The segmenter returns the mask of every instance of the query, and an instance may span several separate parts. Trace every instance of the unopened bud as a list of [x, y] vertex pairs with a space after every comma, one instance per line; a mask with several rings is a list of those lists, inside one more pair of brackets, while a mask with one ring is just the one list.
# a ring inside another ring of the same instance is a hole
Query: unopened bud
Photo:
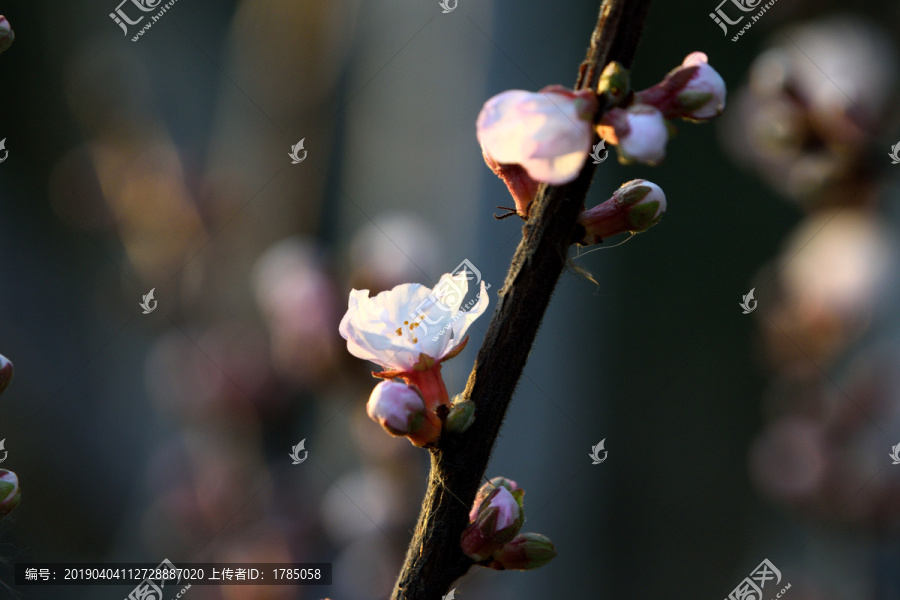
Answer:
[[524, 512], [521, 505], [521, 493], [517, 499], [506, 487], [498, 487], [482, 503], [476, 519], [466, 527], [461, 537], [461, 547], [464, 553], [475, 561], [480, 562], [488, 559], [504, 544], [512, 540], [518, 532], [524, 522]]
[[600, 243], [605, 239], [624, 232], [638, 233], [645, 231], [657, 223], [665, 212], [667, 207], [665, 195], [660, 187], [653, 183], [642, 179], [637, 179], [624, 184], [605, 202], [581, 213], [577, 222], [584, 230], [584, 234], [579, 243], [585, 245]]
[[464, 433], [471, 425], [475, 419], [475, 403], [470, 400], [456, 403], [451, 406], [447, 415], [444, 426], [445, 430], [454, 433]]
[[[482, 503], [493, 491], [499, 487], [504, 487], [511, 492], [515, 492], [519, 489], [515, 481], [502, 477], [495, 477], [487, 483], [483, 484], [477, 493], [471, 510], [469, 516], [470, 523], [476, 519]], [[524, 490], [521, 492], [524, 494]]]
[[6, 517], [19, 503], [21, 495], [17, 477], [14, 472], [0, 469], [0, 519]]
[[707, 55], [701, 52], [695, 52], [688, 55], [680, 66], [670, 72], [663, 81], [650, 88], [636, 94], [636, 102], [653, 105], [661, 111], [666, 118], [681, 118], [689, 120], [702, 121], [711, 119], [721, 114], [725, 108], [726, 88], [724, 81], [715, 69], [709, 65]]
[[524, 533], [518, 535], [495, 552], [493, 556], [494, 560], [489, 567], [501, 570], [505, 569], [522, 570], [529, 570], [538, 568], [550, 562], [557, 554], [555, 547], [551, 540], [545, 536], [535, 533]]
[[10, 47], [14, 40], [15, 36], [7, 19], [2, 15], [0, 15], [0, 54]]
[[533, 181], [557, 185], [570, 182], [577, 177], [591, 149], [591, 127], [598, 104], [593, 90], [574, 91], [554, 84], [535, 93], [519, 90], [510, 90], [494, 96], [485, 103], [477, 119], [476, 134], [489, 166], [496, 172], [492, 162], [502, 165], [519, 164]]
[[4, 355], [0, 355], [0, 394], [2, 394], [9, 384], [13, 376], [14, 371], [12, 362], [8, 360]]
[[599, 136], [619, 147], [618, 157], [620, 162], [625, 163], [638, 162], [654, 165], [664, 160], [669, 134], [669, 129], [662, 113], [655, 107], [644, 104], [634, 104], [625, 109], [615, 108], [605, 114], [598, 128]]
[[373, 391], [367, 404], [367, 414], [393, 436], [408, 436], [411, 442], [419, 447], [438, 440], [440, 433], [440, 420], [432, 411], [426, 410], [425, 403], [417, 388], [392, 380], [386, 380], [378, 384]]
[[629, 91], [629, 71], [620, 63], [613, 61], [606, 65], [600, 77], [598, 85], [598, 94], [604, 95], [607, 100], [607, 107], [615, 106], [627, 96]]

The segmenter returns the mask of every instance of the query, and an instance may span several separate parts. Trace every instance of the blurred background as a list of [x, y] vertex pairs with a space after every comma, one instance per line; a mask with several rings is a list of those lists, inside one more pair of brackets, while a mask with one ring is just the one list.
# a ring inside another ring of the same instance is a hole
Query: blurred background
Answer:
[[[333, 562], [332, 587], [191, 587], [191, 599], [386, 599], [396, 577], [424, 488], [428, 457], [401, 438], [390, 438], [364, 414], [372, 366], [350, 356], [336, 330], [352, 286], [379, 291], [410, 280], [430, 285], [468, 258], [491, 286], [492, 304], [520, 235], [521, 221], [491, 217], [509, 194], [483, 164], [473, 125], [484, 100], [501, 91], [573, 83], [595, 21], [598, 3], [480, 0], [443, 15], [437, 1], [179, 0], [135, 43], [109, 17], [117, 1], [2, 1], [0, 7], [17, 36], [0, 59], [0, 134], [10, 155], [0, 166], [0, 352], [15, 362], [16, 376], [0, 402], [0, 434], [22, 488], [22, 504], [0, 524], [0, 579], [12, 585], [12, 562]], [[576, 256], [549, 309], [487, 474], [515, 479], [526, 491], [527, 529], [551, 536], [560, 554], [549, 566], [527, 573], [474, 570], [457, 584], [457, 597], [525, 600], [551, 597], [724, 598], [766, 557], [779, 568], [793, 600], [879, 600], [900, 598], [900, 470], [888, 456], [900, 439], [900, 321], [898, 317], [898, 174], [888, 154], [900, 138], [897, 91], [900, 8], [896, 2], [779, 0], [735, 43], [710, 18], [716, 1], [654, 2], [632, 76], [636, 90], [651, 86], [693, 50], [705, 51], [730, 88], [726, 114], [708, 126], [681, 123], [661, 167], [622, 166], [609, 159], [599, 167], [588, 206], [604, 201], [623, 181], [646, 177], [664, 188], [670, 207], [661, 225], [617, 248]], [[0, 594], [33, 599], [122, 598], [128, 587], [32, 587]], [[451, 395], [462, 390], [487, 320], [476, 321], [468, 349], [443, 369]], [[587, 454], [603, 438], [610, 458], [594, 467]], [[309, 459], [294, 467], [288, 453], [303, 439]], [[737, 304], [753, 288], [759, 307], [746, 316]], [[159, 307], [146, 316], [138, 305], [152, 288]], [[293, 165], [287, 153], [302, 139], [307, 158]]]

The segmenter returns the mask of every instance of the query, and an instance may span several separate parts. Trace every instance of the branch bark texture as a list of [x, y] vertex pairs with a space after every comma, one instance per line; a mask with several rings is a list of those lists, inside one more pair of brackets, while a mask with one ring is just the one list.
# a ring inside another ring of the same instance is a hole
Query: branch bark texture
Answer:
[[[514, 255], [483, 343], [463, 395], [476, 403], [476, 419], [470, 429], [461, 435], [445, 434], [432, 454], [428, 485], [421, 512], [401, 571], [392, 594], [392, 600], [440, 600], [454, 582], [475, 564], [460, 550], [460, 536], [468, 521], [468, 513], [483, 477], [502, 423], [547, 307], [565, 265], [577, 217], [581, 211], [595, 171], [594, 163], [588, 159], [575, 181], [561, 186], [543, 186], [531, 206], [530, 218], [523, 227], [523, 237]], [[585, 60], [580, 66], [575, 89], [596, 88], [601, 72], [608, 62], [617, 61], [630, 69], [651, 0], [604, 0]], [[602, 96], [598, 117], [604, 108]], [[497, 474], [511, 477], [516, 474]]]

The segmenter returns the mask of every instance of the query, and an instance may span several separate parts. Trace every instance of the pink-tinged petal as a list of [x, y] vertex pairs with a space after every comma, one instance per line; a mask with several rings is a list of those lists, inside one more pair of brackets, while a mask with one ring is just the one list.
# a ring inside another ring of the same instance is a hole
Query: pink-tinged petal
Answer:
[[516, 90], [501, 93], [486, 102], [477, 120], [477, 136], [485, 154], [498, 163], [521, 165], [535, 181], [559, 184], [574, 180], [590, 151], [591, 133], [591, 121], [597, 103], [592, 92], [574, 92], [555, 86], [538, 93], [533, 93]]
[[686, 56], [683, 61], [682, 66], [698, 66], [702, 64], [708, 64], [708, 58], [706, 54], [700, 51], [696, 51]]
[[422, 447], [436, 442], [440, 435], [442, 423], [433, 411], [426, 409], [426, 403], [416, 388], [396, 381], [383, 381], [375, 387], [367, 404], [367, 414], [391, 435], [408, 437], [414, 445]]
[[635, 94], [637, 103], [652, 105], [662, 112], [666, 118], [679, 118], [698, 121], [709, 120], [721, 114], [725, 108], [726, 88], [724, 81], [717, 71], [708, 64], [708, 57], [703, 52], [695, 52], [688, 55], [680, 66], [673, 70], [660, 83]]
[[498, 510], [497, 520], [495, 526], [495, 531], [500, 531], [516, 523], [520, 516], [521, 508], [516, 500], [507, 488], [500, 486], [499, 490], [489, 502], [489, 507], [496, 507]]
[[518, 164], [523, 151], [522, 146], [537, 133], [541, 123], [538, 118], [530, 118], [526, 107], [536, 94], [519, 90], [511, 90], [497, 95], [486, 102], [476, 122], [477, 138], [483, 149], [498, 163]]
[[490, 480], [481, 486], [477, 493], [469, 514], [469, 521], [471, 522], [475, 520], [480, 510], [483, 501], [498, 487], [505, 487], [512, 492], [519, 489], [517, 483], [513, 480], [502, 477], [495, 477]]
[[393, 381], [382, 381], [374, 389], [367, 404], [367, 415], [393, 433], [402, 435], [408, 433], [411, 419], [414, 415], [425, 410], [425, 403], [417, 391], [406, 384]]

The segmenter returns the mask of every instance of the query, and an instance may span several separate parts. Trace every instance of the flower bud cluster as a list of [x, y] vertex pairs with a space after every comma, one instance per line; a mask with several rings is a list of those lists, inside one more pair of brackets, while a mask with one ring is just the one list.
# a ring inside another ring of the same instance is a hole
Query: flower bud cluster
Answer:
[[[665, 158], [667, 143], [674, 128], [669, 121], [677, 118], [696, 122], [707, 121], [721, 114], [725, 107], [726, 91], [724, 80], [708, 63], [707, 56], [701, 52], [693, 52], [658, 84], [639, 92], [632, 92], [629, 87], [629, 73], [621, 64], [612, 62], [603, 70], [597, 90], [569, 90], [558, 85], [547, 87], [536, 93], [519, 90], [506, 91], [491, 98], [484, 105], [477, 119], [477, 135], [486, 164], [507, 186], [516, 205], [510, 211], [526, 220], [530, 214], [530, 206], [541, 184], [562, 185], [575, 180], [581, 172], [597, 135], [618, 148], [619, 161], [626, 164], [635, 162], [656, 165]], [[604, 101], [605, 113], [598, 119], [599, 96]]]
[[474, 561], [487, 567], [499, 570], [509, 569], [528, 570], [537, 568], [546, 564], [556, 556], [555, 546], [547, 537], [534, 533], [519, 533], [525, 519], [523, 504], [524, 490], [520, 489], [514, 481], [500, 477], [496, 477], [481, 487], [477, 494], [469, 515], [470, 522], [462, 534], [461, 545], [463, 552]]

